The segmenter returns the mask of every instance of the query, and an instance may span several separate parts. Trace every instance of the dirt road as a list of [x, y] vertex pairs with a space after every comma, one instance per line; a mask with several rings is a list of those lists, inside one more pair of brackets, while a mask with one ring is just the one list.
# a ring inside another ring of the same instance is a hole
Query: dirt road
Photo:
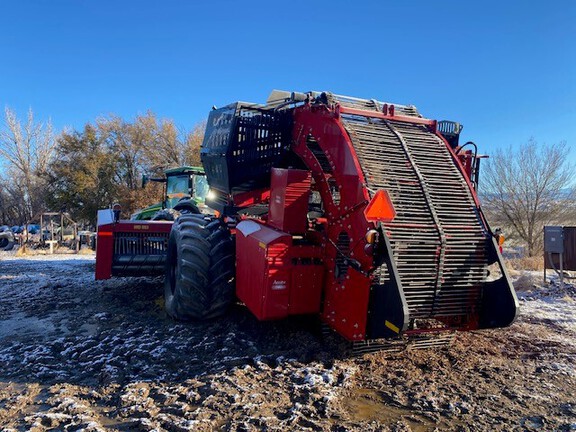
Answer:
[[273, 323], [258, 323], [245, 309], [237, 305], [226, 318], [206, 323], [176, 323], [163, 312], [161, 280], [148, 278], [93, 281], [94, 256], [87, 255], [17, 257], [4, 253], [0, 257], [0, 431], [116, 431], [290, 430], [363, 431], [473, 431], [576, 430], [576, 290], [548, 286], [522, 292], [521, 318], [509, 329], [457, 335], [451, 347], [434, 350], [416, 350], [393, 354], [370, 354], [355, 358], [344, 357], [333, 339], [324, 342], [313, 319], [297, 319]]

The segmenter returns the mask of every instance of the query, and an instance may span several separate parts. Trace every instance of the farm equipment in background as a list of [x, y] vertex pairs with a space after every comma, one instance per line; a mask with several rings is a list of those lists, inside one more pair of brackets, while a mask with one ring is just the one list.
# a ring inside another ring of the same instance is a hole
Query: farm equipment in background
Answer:
[[[480, 156], [458, 144], [461, 126], [453, 122], [424, 119], [415, 107], [316, 92], [296, 93], [274, 91], [265, 105], [238, 102], [211, 111], [200, 154], [212, 196], [205, 201], [220, 217], [184, 213], [170, 226], [165, 283], [166, 311], [176, 319], [207, 319], [223, 314], [236, 297], [260, 320], [280, 319], [297, 314], [319, 314], [324, 323], [348, 340], [361, 343], [404, 335], [414, 338], [424, 335], [509, 326], [517, 316], [518, 302], [501, 257], [496, 239], [484, 217], [476, 192]], [[488, 280], [490, 266], [499, 268], [500, 278]]]
[[164, 194], [164, 201], [154, 204], [132, 215], [130, 220], [158, 220], [157, 217], [167, 218], [170, 213], [161, 211], [166, 209], [171, 210], [180, 202], [187, 199], [189, 200], [188, 204], [196, 206], [197, 209], [192, 209], [193, 212], [201, 212], [206, 209], [205, 200], [208, 190], [208, 186], [204, 170], [200, 167], [194, 167], [186, 166], [165, 170], [165, 178], [154, 178], [143, 176], [142, 185], [143, 189], [149, 181], [165, 183]]
[[117, 204], [111, 209], [99, 210], [97, 221], [96, 254], [96, 280], [106, 279], [116, 276], [134, 276], [163, 274], [164, 270], [168, 237], [175, 214], [181, 211], [192, 213], [209, 213], [213, 212], [203, 203], [209, 190], [203, 168], [187, 166], [166, 170], [164, 178], [153, 178], [143, 177], [142, 187], [149, 181], [165, 183], [164, 200], [133, 215], [130, 220], [120, 220], [121, 207]]
[[20, 227], [16, 226], [11, 228], [15, 235], [15, 239], [22, 248], [41, 249], [49, 249], [50, 253], [62, 248], [68, 253], [71, 251], [78, 252], [81, 245], [81, 240], [78, 229], [78, 224], [65, 212], [43, 212], [31, 219], [35, 221], [40, 220], [38, 224], [30, 222]]
[[77, 251], [79, 250], [78, 224], [72, 220], [67, 213], [59, 212], [45, 212], [40, 215], [40, 223], [41, 231], [40, 246], [44, 247], [49, 246], [51, 253], [55, 246], [66, 246]]
[[15, 237], [15, 233], [6, 225], [0, 227], [0, 250], [9, 251], [13, 249], [16, 241]]

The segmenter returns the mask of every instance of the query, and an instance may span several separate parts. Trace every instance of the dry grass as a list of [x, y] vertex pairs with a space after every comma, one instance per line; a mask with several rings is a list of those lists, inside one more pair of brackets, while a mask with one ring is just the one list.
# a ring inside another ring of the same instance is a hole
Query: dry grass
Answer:
[[517, 279], [513, 283], [514, 288], [518, 291], [530, 291], [536, 287], [542, 284], [542, 278], [538, 276], [531, 274], [524, 273]]
[[41, 249], [35, 249], [28, 247], [20, 247], [17, 251], [15, 255], [19, 257], [33, 256], [42, 255], [46, 255], [49, 253], [45, 250]]
[[[522, 271], [521, 270], [517, 270], [507, 265], [507, 262], [506, 264], [506, 268], [509, 276], [513, 278], [520, 276], [522, 273]], [[498, 276], [500, 273], [501, 272], [498, 272]]]
[[[29, 247], [24, 246], [18, 248], [14, 256], [21, 257], [30, 256], [45, 255], [49, 255], [49, 249], [42, 249], [40, 248], [36, 249]], [[72, 254], [76, 254], [76, 251], [67, 247], [56, 247], [54, 250], [54, 254], [62, 255], [64, 254], [68, 255]], [[90, 248], [86, 248], [79, 251], [78, 253], [84, 255], [90, 255], [95, 253]]]
[[508, 259], [505, 260], [506, 268], [516, 270], [521, 270], [542, 271], [544, 268], [544, 260], [542, 256], [537, 256], [533, 257], [528, 257]]
[[95, 255], [95, 251], [94, 251], [90, 248], [86, 248], [88, 247], [84, 248], [83, 248], [78, 251], [78, 254], [83, 255]]

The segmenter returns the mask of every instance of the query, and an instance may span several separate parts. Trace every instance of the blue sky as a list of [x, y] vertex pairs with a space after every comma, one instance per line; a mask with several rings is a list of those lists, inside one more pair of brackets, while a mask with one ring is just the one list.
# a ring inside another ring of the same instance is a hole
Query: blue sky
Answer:
[[543, 143], [565, 140], [573, 147], [576, 143], [576, 1], [559, 0], [551, 2], [497, 1], [301, 1], [160, 1], [58, 0], [32, 1], [0, 0], [0, 106], [11, 106], [23, 117], [30, 106], [40, 120], [50, 117], [57, 130], [67, 125], [77, 129], [99, 116], [114, 113], [129, 119], [150, 109], [162, 117], [170, 118], [187, 130], [206, 117], [211, 105], [222, 105], [238, 100], [263, 102], [272, 88], [303, 91], [320, 90], [417, 106], [426, 117], [456, 120], [464, 124], [463, 139], [476, 141], [482, 152], [525, 142], [532, 136]]

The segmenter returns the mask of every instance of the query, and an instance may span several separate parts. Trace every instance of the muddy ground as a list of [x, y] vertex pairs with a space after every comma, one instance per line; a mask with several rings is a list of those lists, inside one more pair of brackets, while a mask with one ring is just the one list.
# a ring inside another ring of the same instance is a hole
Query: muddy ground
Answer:
[[123, 279], [98, 282], [93, 281], [94, 257], [89, 255], [18, 257], [4, 253], [0, 257], [0, 431], [207, 431], [298, 430], [343, 431], [568, 431], [576, 429], [576, 291], [570, 287], [562, 289], [554, 285], [532, 287], [531, 274], [524, 275], [520, 317], [512, 327], [504, 330], [459, 334], [447, 348], [371, 354], [358, 357], [346, 356], [335, 338], [323, 339], [315, 319], [296, 319], [280, 322], [258, 323], [242, 306], [235, 306], [227, 317], [206, 323], [176, 323], [164, 314], [162, 302], [162, 280], [158, 278]]

